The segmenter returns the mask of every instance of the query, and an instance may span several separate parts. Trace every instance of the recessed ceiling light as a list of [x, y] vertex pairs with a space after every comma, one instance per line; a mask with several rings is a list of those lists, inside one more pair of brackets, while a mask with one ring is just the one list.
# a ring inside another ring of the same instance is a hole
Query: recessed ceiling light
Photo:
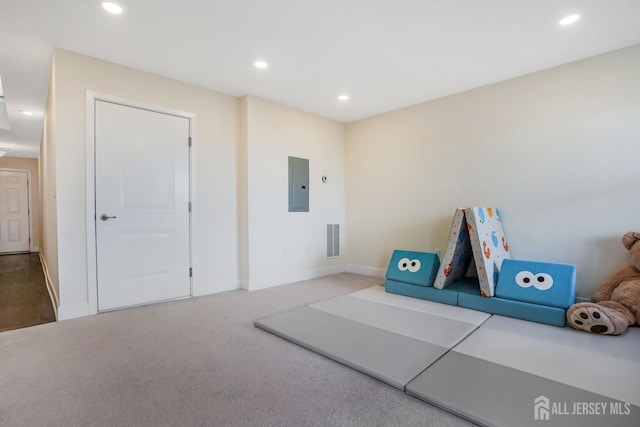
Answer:
[[253, 63], [256, 68], [263, 69], [267, 68], [269, 65], [267, 62], [263, 61], [257, 61]]
[[34, 113], [30, 111], [26, 110], [20, 110], [21, 113], [25, 115], [30, 116], [34, 115]]
[[566, 26], [570, 25], [576, 22], [581, 18], [581, 14], [573, 14], [566, 16], [559, 20], [558, 23], [559, 25]]
[[112, 14], [118, 15], [123, 13], [124, 11], [123, 7], [119, 3], [104, 1], [106, 2], [102, 2], [102, 8], [106, 11]]
[[347, 94], [342, 94], [338, 96], [338, 100], [342, 101], [346, 101], [350, 99], [350, 96]]

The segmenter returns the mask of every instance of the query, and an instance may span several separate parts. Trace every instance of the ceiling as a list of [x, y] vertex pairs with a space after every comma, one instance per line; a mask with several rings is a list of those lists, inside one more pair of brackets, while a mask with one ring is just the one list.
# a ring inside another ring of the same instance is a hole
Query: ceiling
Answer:
[[[634, 0], [271, 0], [128, 0], [121, 2], [125, 8], [123, 16], [108, 15], [101, 7], [101, 0], [0, 0], [0, 70], [11, 130], [0, 130], [0, 145], [10, 149], [9, 156], [38, 157], [53, 49], [58, 47], [212, 89], [235, 96], [250, 94], [345, 123], [639, 43], [640, 39], [640, 1]], [[580, 13], [583, 17], [573, 26], [561, 27], [556, 22], [569, 13]], [[271, 65], [261, 71], [252, 65], [260, 58]], [[338, 94], [349, 93], [349, 101], [338, 101]], [[32, 116], [22, 115], [21, 109], [35, 112]]]

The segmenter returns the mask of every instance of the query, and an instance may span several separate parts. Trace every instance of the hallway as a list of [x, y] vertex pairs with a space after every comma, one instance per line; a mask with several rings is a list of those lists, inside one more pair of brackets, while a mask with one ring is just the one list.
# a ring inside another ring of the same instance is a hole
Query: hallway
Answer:
[[37, 325], [56, 321], [50, 297], [47, 291], [43, 272], [38, 253], [0, 255], [0, 332]]

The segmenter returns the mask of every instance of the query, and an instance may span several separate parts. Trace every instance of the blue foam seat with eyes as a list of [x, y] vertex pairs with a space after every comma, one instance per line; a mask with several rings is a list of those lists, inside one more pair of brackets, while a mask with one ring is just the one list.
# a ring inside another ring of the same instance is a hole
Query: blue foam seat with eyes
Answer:
[[429, 287], [433, 285], [440, 263], [438, 257], [435, 253], [429, 253], [399, 250], [394, 250], [386, 274], [386, 279], [394, 281]]
[[563, 308], [567, 308], [575, 303], [576, 293], [576, 267], [572, 265], [507, 259], [503, 262], [500, 272], [496, 289], [496, 297], [531, 303]]

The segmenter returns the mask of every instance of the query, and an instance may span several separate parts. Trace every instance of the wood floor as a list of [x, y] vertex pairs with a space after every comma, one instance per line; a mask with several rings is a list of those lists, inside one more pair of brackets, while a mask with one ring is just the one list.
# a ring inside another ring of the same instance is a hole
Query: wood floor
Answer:
[[0, 332], [47, 323], [55, 321], [55, 316], [50, 297], [47, 291], [43, 272], [38, 253], [22, 254], [0, 255]]

